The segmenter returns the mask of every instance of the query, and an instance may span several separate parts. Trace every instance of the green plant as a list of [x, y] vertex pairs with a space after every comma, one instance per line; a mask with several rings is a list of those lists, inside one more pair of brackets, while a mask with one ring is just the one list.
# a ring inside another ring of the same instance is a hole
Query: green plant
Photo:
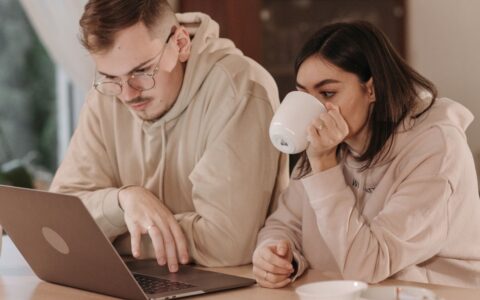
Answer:
[[0, 170], [0, 183], [10, 185], [21, 187], [29, 188], [33, 188], [33, 179], [27, 167], [23, 161], [18, 159], [16, 159], [7, 162], [1, 165]]

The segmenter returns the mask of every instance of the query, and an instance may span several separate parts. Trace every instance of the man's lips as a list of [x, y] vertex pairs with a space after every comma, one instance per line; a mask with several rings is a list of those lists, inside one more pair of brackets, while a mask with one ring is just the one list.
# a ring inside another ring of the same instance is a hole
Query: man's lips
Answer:
[[140, 102], [130, 103], [129, 105], [132, 109], [137, 110], [143, 110], [147, 106], [150, 101], [151, 100], [147, 99], [145, 100]]

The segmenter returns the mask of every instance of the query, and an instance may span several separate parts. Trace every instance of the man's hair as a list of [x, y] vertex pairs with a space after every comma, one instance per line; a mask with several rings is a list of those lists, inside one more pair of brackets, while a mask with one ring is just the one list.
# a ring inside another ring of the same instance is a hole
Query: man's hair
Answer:
[[89, 0], [85, 7], [84, 12], [80, 20], [81, 34], [81, 42], [86, 49], [92, 53], [96, 53], [110, 50], [114, 43], [116, 34], [120, 31], [141, 22], [146, 26], [149, 32], [152, 37], [165, 38], [169, 35], [178, 22], [172, 9], [166, 0]]
[[[421, 75], [406, 63], [395, 50], [384, 33], [370, 23], [363, 21], [355, 21], [348, 23], [336, 23], [325, 26], [313, 35], [306, 43], [298, 55], [295, 62], [295, 75], [306, 59], [312, 56], [318, 56], [347, 72], [355, 74], [362, 83], [366, 83], [369, 79], [373, 77], [375, 100], [367, 126], [371, 134], [366, 150], [357, 160], [365, 163], [363, 169], [367, 168], [387, 155], [391, 148], [396, 130], [405, 118], [414, 111], [418, 97], [419, 89], [428, 91], [432, 96], [432, 101], [426, 109], [412, 117], [417, 118], [432, 106], [437, 95], [437, 90], [433, 83]], [[306, 154], [303, 152], [299, 166], [299, 178], [309, 173], [311, 169]], [[343, 143], [337, 149], [337, 154], [341, 154], [345, 147]]]

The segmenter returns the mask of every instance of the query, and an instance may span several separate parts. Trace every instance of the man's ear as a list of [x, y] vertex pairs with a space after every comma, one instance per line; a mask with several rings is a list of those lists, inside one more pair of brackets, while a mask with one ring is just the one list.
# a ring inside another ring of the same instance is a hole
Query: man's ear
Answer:
[[367, 94], [369, 98], [370, 102], [375, 102], [376, 98], [375, 97], [375, 92], [373, 80], [373, 77], [370, 77], [370, 78], [366, 83], [365, 85]]
[[178, 50], [178, 59], [181, 63], [185, 62], [189, 59], [191, 51], [191, 40], [189, 35], [187, 31], [184, 26], [179, 26], [172, 37], [174, 40], [175, 45]]
[[189, 34], [183, 26], [171, 29], [173, 30], [172, 35], [169, 40], [167, 45], [166, 54], [167, 58], [162, 68], [165, 72], [170, 72], [174, 69], [178, 62], [182, 63], [187, 61], [189, 59], [191, 47], [191, 40]]

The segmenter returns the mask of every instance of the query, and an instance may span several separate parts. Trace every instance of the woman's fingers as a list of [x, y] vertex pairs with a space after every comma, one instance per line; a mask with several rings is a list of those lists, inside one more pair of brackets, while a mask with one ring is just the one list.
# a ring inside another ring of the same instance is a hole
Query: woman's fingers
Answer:
[[257, 282], [262, 286], [272, 288], [277, 288], [282, 287], [291, 282], [291, 280], [288, 275], [282, 275], [271, 273], [258, 267], [254, 265], [253, 268], [252, 272]]
[[347, 123], [341, 114], [338, 106], [331, 104], [329, 105], [330, 109], [329, 108], [328, 113], [331, 117], [335, 124], [335, 126], [340, 134], [340, 136], [345, 137], [348, 135], [349, 131], [348, 125]]
[[[293, 267], [291, 263], [285, 259], [279, 256], [272, 252], [272, 250], [269, 246], [265, 246], [256, 250], [253, 257], [253, 264], [258, 268], [274, 274], [286, 275], [289, 276], [293, 271]], [[272, 246], [275, 247], [275, 245]]]

